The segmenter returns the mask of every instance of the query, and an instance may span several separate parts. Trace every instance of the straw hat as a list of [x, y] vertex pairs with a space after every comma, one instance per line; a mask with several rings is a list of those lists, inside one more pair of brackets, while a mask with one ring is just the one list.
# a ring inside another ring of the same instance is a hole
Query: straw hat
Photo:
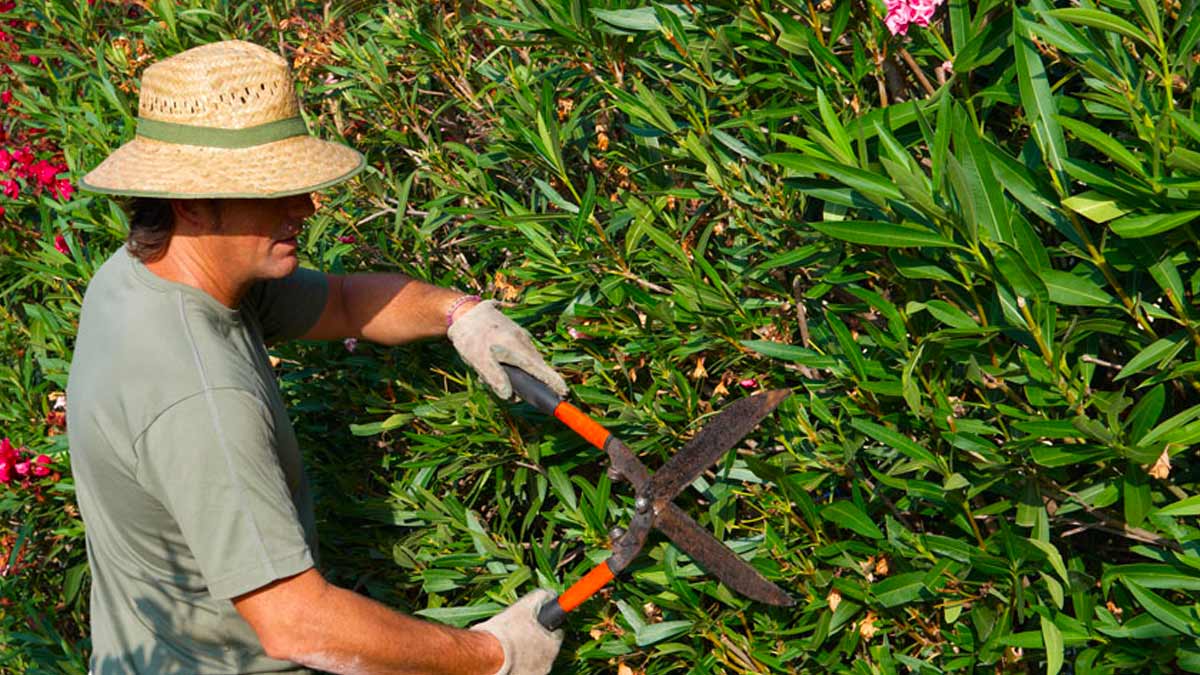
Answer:
[[136, 137], [116, 150], [78, 182], [81, 189], [107, 194], [173, 198], [275, 198], [318, 190], [350, 178], [365, 166], [365, 158], [353, 148], [311, 137], [302, 118], [288, 63], [276, 53], [246, 41], [230, 40], [193, 48], [149, 66], [142, 75]]

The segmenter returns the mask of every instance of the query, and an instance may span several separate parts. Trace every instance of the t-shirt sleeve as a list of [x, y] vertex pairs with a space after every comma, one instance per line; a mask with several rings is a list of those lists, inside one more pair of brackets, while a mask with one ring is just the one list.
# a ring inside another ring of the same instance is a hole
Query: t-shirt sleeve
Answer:
[[138, 448], [138, 478], [176, 521], [213, 598], [229, 599], [314, 567], [314, 560], [277, 454], [274, 424], [266, 406], [247, 391], [209, 390], [186, 399], [164, 412], [144, 434]]
[[297, 338], [314, 326], [324, 310], [328, 296], [328, 280], [324, 273], [306, 268], [297, 268], [292, 274], [281, 279], [262, 281], [253, 285], [243, 300], [242, 307], [254, 315], [262, 328], [264, 341], [270, 343]]

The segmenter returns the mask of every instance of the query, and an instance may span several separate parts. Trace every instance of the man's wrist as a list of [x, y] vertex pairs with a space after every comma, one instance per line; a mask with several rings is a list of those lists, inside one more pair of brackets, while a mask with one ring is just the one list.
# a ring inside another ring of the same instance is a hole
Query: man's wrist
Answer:
[[507, 662], [507, 658], [502, 644], [497, 636], [488, 631], [469, 631], [472, 635], [477, 636], [476, 651], [483, 659], [485, 666], [485, 674], [490, 675], [502, 672]]
[[479, 295], [465, 294], [456, 298], [449, 306], [445, 314], [446, 320], [446, 327], [448, 328], [459, 318], [482, 301]]

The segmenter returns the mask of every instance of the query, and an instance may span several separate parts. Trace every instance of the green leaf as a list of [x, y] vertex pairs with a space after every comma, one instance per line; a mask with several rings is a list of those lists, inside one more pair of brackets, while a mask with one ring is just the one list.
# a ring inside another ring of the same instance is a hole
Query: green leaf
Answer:
[[1122, 368], [1119, 374], [1114, 377], [1114, 381], [1118, 381], [1139, 373], [1155, 364], [1161, 364], [1177, 355], [1186, 344], [1186, 340], [1182, 338], [1173, 339], [1167, 338], [1161, 338], [1143, 349], [1126, 364]]
[[1060, 553], [1054, 545], [1049, 542], [1031, 538], [1026, 538], [1028, 542], [1046, 554], [1048, 560], [1055, 571], [1063, 582], [1070, 586], [1070, 581], [1067, 570]]
[[936, 232], [914, 225], [900, 225], [883, 222], [857, 221], [843, 221], [836, 223], [826, 222], [822, 223], [812, 222], [808, 224], [819, 232], [840, 240], [863, 245], [870, 245], [896, 248], [917, 247], [959, 247], [955, 243], [944, 238]]
[[911, 572], [890, 577], [872, 585], [871, 592], [882, 607], [892, 607], [921, 600], [932, 596], [924, 584], [925, 572]]
[[1066, 182], [1064, 164], [1067, 154], [1065, 142], [1061, 128], [1056, 119], [1057, 109], [1044, 67], [1027, 25], [1026, 14], [1022, 9], [1013, 12], [1013, 45], [1021, 103], [1032, 124], [1035, 139], [1046, 163], [1056, 177], [1061, 191], [1066, 191]]
[[694, 625], [692, 621], [686, 620], [676, 620], [647, 624], [635, 632], [635, 641], [638, 646], [643, 647], [680, 635], [686, 632]]
[[1122, 580], [1135, 598], [1156, 620], [1177, 632], [1193, 638], [1200, 637], [1195, 631], [1187, 614], [1178, 607], [1134, 581], [1127, 578]]
[[661, 26], [652, 5], [633, 9], [611, 10], [589, 8], [590, 12], [601, 21], [622, 29], [637, 31], [657, 31]]
[[397, 413], [390, 416], [383, 421], [364, 424], [350, 424], [349, 428], [352, 434], [356, 436], [365, 436], [376, 435], [408, 424], [415, 417], [410, 414]]
[[793, 153], [772, 153], [764, 156], [764, 160], [804, 174], [818, 175], [824, 174], [874, 200], [890, 199], [895, 200], [902, 200], [903, 196], [899, 189], [889, 180], [875, 173], [829, 160]]
[[1085, 122], [1060, 115], [1056, 119], [1064, 127], [1080, 139], [1098, 150], [1111, 160], [1138, 176], [1144, 178], [1147, 174], [1141, 161], [1110, 135]]
[[496, 603], [489, 602], [476, 605], [449, 607], [427, 608], [415, 611], [414, 614], [457, 627], [461, 627], [478, 620], [488, 618], [505, 608]]
[[845, 164], [854, 163], [854, 155], [849, 136], [822, 89], [818, 88], [817, 93], [818, 110], [824, 125], [824, 130], [828, 132], [830, 138], [838, 151], [836, 159]]
[[1044, 615], [1039, 615], [1043, 642], [1047, 657], [1047, 675], [1056, 675], [1062, 669], [1064, 654], [1064, 647], [1062, 634], [1051, 618]]
[[1130, 525], [1136, 527], [1142, 523], [1147, 515], [1153, 508], [1151, 491], [1145, 470], [1131, 462], [1122, 480], [1124, 515], [1125, 521]]
[[1094, 190], [1089, 190], [1061, 201], [1064, 206], [1096, 223], [1104, 223], [1129, 213], [1131, 209], [1121, 206], [1116, 199]]
[[1118, 301], [1090, 279], [1059, 270], [1046, 270], [1041, 272], [1041, 277], [1045, 284], [1051, 301], [1061, 305], [1100, 307], [1115, 306]]
[[1155, 513], [1158, 515], [1173, 516], [1189, 516], [1200, 515], [1200, 495], [1195, 495], [1180, 500], [1176, 502], [1158, 509]]
[[942, 464], [934, 454], [898, 432], [858, 417], [851, 419], [852, 427], [877, 441], [895, 449], [913, 460], [926, 467], [942, 473], [946, 473]]
[[[1130, 580], [1146, 588], [1177, 590], [1200, 590], [1200, 574], [1190, 574], [1171, 565], [1156, 563], [1137, 563], [1133, 564], [1111, 566], [1106, 568], [1101, 580], [1104, 590], [1115, 580]], [[1186, 515], [1194, 515], [1200, 512], [1200, 508], [1193, 512]]]
[[1094, 9], [1078, 8], [1053, 9], [1045, 13], [1050, 16], [1072, 24], [1081, 25], [1117, 33], [1142, 43], [1153, 50], [1155, 47], [1143, 32], [1133, 24], [1110, 13]]
[[881, 539], [884, 535], [868, 516], [850, 501], [836, 501], [825, 506], [821, 509], [820, 514], [823, 518], [837, 525], [848, 529], [862, 536], [874, 539]]
[[820, 369], [832, 368], [838, 365], [837, 360], [831, 357], [820, 354], [810, 349], [801, 347], [764, 340], [745, 340], [740, 343], [746, 347], [769, 357], [802, 364], [811, 368]]
[[1191, 210], [1175, 213], [1161, 213], [1137, 216], [1126, 216], [1112, 222], [1110, 226], [1115, 233], [1124, 238], [1143, 238], [1169, 231], [1189, 223], [1200, 216], [1200, 210]]

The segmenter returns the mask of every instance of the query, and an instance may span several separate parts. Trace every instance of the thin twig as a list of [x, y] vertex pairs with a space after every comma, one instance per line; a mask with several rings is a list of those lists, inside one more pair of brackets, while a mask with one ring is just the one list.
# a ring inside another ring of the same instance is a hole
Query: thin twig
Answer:
[[899, 48], [899, 54], [913, 72], [917, 79], [929, 95], [934, 95], [936, 91], [931, 84], [917, 63], [905, 48]]

